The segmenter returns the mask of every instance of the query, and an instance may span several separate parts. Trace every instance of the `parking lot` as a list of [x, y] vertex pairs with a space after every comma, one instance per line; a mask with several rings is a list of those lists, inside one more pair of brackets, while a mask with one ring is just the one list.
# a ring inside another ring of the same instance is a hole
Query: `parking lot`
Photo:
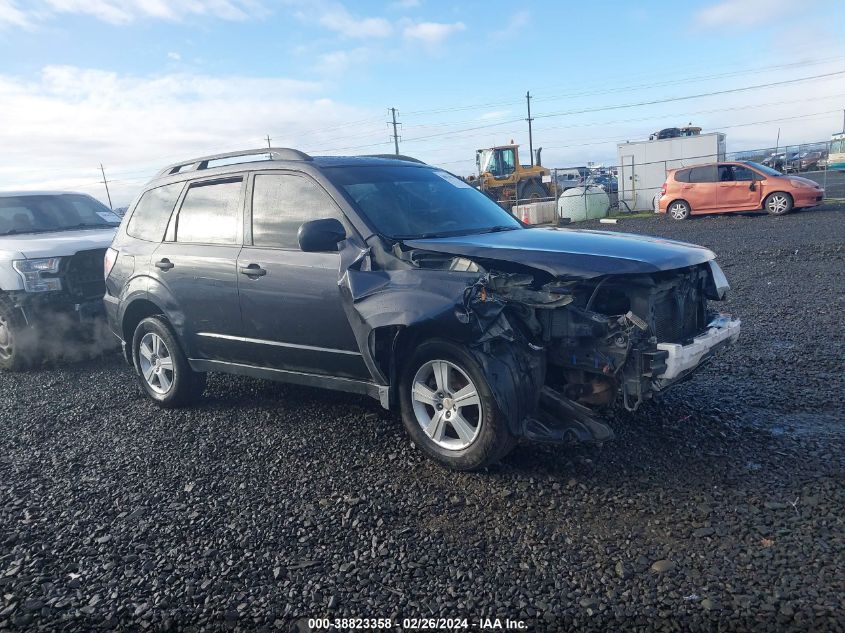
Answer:
[[845, 615], [845, 437], [842, 395], [845, 385], [844, 208], [830, 206], [780, 217], [736, 215], [671, 222], [663, 217], [628, 219], [615, 227], [589, 223], [583, 227], [652, 234], [706, 245], [716, 251], [733, 288], [726, 308], [744, 321], [740, 343], [662, 399], [612, 419], [618, 439], [602, 447], [521, 446], [501, 464], [483, 473], [451, 473], [429, 461], [410, 445], [397, 418], [369, 399], [236, 377], [211, 376], [204, 403], [192, 409], [160, 410], [144, 397], [119, 355], [0, 376], [0, 429], [0, 630], [80, 630], [123, 626], [145, 630], [290, 630], [301, 618], [354, 616], [368, 618], [466, 617], [472, 631], [481, 617], [506, 617], [539, 631], [573, 630], [841, 630]]

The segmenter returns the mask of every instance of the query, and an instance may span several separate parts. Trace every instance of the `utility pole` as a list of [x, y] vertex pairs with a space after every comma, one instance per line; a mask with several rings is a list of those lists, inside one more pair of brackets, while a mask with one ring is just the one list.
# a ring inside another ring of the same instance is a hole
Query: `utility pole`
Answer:
[[272, 149], [271, 144], [271, 139], [269, 135], [269, 134], [264, 138], [266, 138], [268, 149]]
[[532, 131], [532, 123], [533, 119], [531, 115], [531, 108], [530, 104], [531, 100], [530, 92], [526, 92], [527, 110], [528, 117], [527, 115], [529, 137], [529, 151], [531, 162], [530, 163], [533, 168], [534, 164], [533, 140]]
[[101, 162], [100, 167], [103, 178], [103, 183], [105, 187], [107, 195], [110, 210], [113, 210], [113, 208], [109, 190], [108, 184], [102, 163]]
[[396, 112], [397, 112], [395, 107], [391, 107], [389, 110], [392, 116], [392, 122], [393, 132], [392, 137], [394, 141], [395, 150], [395, 154], [399, 156], [399, 147], [398, 143], [399, 139], [397, 128], [398, 124], [396, 118]]

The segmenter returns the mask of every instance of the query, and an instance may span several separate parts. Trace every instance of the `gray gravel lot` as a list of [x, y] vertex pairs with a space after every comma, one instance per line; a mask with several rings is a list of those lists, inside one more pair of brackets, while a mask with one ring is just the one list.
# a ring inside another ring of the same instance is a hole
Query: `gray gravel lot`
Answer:
[[697, 218], [676, 224], [662, 218], [631, 219], [612, 229], [660, 235], [713, 247], [734, 288], [726, 309], [744, 320], [741, 344], [657, 402], [612, 420], [619, 439], [599, 449], [521, 445], [502, 465], [483, 473], [455, 474], [433, 465], [410, 446], [397, 419], [365, 398], [224, 376], [212, 376], [204, 403], [192, 410], [162, 411], [145, 399], [118, 355], [0, 377], [0, 630], [289, 630], [301, 617], [467, 617], [496, 616], [524, 620], [533, 630], [820, 631], [845, 630], [845, 483], [842, 400], [845, 389], [843, 210], [821, 209], [781, 217], [741, 216]]

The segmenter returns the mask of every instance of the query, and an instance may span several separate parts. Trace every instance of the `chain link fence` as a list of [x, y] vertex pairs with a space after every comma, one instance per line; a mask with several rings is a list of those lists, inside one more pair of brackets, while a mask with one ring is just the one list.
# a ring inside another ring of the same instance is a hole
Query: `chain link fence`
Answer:
[[[845, 201], [845, 170], [828, 168], [831, 145], [831, 140], [811, 143], [728, 152], [721, 155], [714, 153], [671, 160], [628, 163], [624, 165], [589, 164], [581, 166], [551, 168], [551, 175], [545, 184], [550, 193], [549, 197], [517, 200], [516, 214], [524, 213], [521, 208], [539, 202], [555, 202], [555, 217], [564, 217], [561, 212], [564, 208], [573, 210], [576, 216], [601, 217], [618, 213], [655, 211], [668, 170], [720, 161], [752, 161], [771, 168], [789, 176], [797, 176], [815, 181], [825, 190], [825, 199], [830, 202]], [[560, 202], [563, 197], [573, 199]]]

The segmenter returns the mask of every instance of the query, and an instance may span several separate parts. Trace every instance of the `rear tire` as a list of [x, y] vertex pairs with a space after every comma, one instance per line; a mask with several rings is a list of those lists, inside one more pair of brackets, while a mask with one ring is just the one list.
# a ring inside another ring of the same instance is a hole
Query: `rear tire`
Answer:
[[792, 197], [788, 193], [782, 192], [774, 192], [766, 196], [763, 207], [769, 214], [779, 216], [787, 214], [792, 210], [794, 202]]
[[690, 207], [688, 203], [682, 200], [678, 200], [671, 203], [667, 209], [667, 216], [674, 220], [681, 221], [689, 218], [691, 213]]
[[500, 410], [480, 366], [465, 347], [443, 340], [431, 340], [418, 346], [403, 369], [400, 380], [400, 402], [403, 423], [410, 438], [428, 457], [450, 469], [464, 471], [475, 470], [491, 465], [505, 456], [515, 445], [516, 439], [511, 433], [506, 419]]
[[150, 398], [162, 407], [173, 408], [190, 404], [199, 398], [204, 390], [206, 382], [206, 373], [193, 372], [168, 322], [162, 316], [152, 316], [141, 321], [135, 331], [132, 344], [132, 358], [141, 387]]
[[0, 296], [0, 370], [13, 371], [21, 371], [27, 369], [35, 352], [33, 341], [27, 341], [31, 337], [26, 337], [27, 328], [19, 312], [5, 296]]

